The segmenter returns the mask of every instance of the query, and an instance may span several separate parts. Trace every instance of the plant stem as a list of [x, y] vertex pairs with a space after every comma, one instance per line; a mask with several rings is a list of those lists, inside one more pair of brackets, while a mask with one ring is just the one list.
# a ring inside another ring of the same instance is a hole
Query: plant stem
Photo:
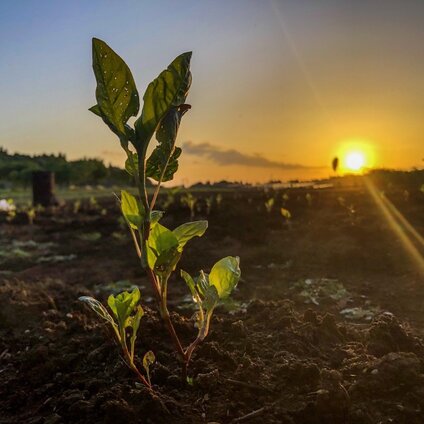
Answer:
[[186, 367], [188, 367], [192, 354], [199, 343], [203, 341], [206, 337], [209, 331], [211, 317], [212, 317], [213, 310], [209, 310], [206, 315], [206, 319], [196, 338], [189, 346], [184, 352], [185, 362]]
[[161, 283], [160, 304], [160, 310], [161, 316], [165, 323], [173, 341], [178, 354], [183, 362], [185, 359], [185, 353], [178, 336], [172, 323], [169, 312], [167, 308], [167, 279]]
[[126, 345], [122, 344], [123, 351], [126, 359], [127, 360], [127, 364], [131, 370], [133, 370], [144, 385], [145, 384], [149, 389], [149, 390], [153, 391], [151, 385], [146, 379], [140, 372], [136, 366], [133, 361]]
[[155, 190], [154, 194], [152, 198], [151, 204], [151, 208], [152, 210], [156, 202], [157, 196], [158, 196], [161, 185], [163, 179], [171, 157], [173, 152], [172, 151], [170, 155], [169, 155], [165, 165], [163, 169], [159, 180]]

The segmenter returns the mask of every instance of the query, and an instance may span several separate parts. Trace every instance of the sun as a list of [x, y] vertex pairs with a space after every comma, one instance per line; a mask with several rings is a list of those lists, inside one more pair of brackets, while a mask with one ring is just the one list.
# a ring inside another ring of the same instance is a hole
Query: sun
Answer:
[[353, 152], [349, 152], [346, 154], [344, 162], [345, 162], [345, 166], [348, 170], [357, 172], [362, 170], [362, 169], [365, 165], [365, 156], [362, 152], [354, 151]]

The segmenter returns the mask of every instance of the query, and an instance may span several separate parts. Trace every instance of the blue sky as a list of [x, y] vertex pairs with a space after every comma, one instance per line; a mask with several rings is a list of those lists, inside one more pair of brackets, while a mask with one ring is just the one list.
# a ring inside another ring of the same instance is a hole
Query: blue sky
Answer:
[[[69, 158], [93, 155], [120, 165], [123, 158], [117, 141], [104, 125], [86, 110], [94, 103], [95, 83], [91, 68], [91, 37], [96, 36], [104, 40], [125, 59], [132, 70], [140, 92], [179, 53], [193, 49], [193, 86], [188, 100], [194, 108], [185, 116], [179, 139], [179, 145], [187, 144], [187, 154], [182, 158], [180, 178], [186, 181], [239, 177], [248, 180], [292, 177], [297, 173], [307, 177], [328, 172], [317, 167], [328, 165], [332, 157], [347, 144], [367, 144], [373, 151], [373, 165], [399, 167], [419, 166], [422, 155], [424, 70], [424, 2], [383, 0], [358, 1], [330, 0], [125, 1], [5, 1], [0, 2], [0, 145], [12, 151], [35, 153], [65, 152]], [[239, 162], [213, 162], [218, 157], [224, 157], [226, 152]], [[201, 154], [192, 145], [207, 145], [209, 154]], [[260, 155], [259, 166], [254, 165], [254, 155]], [[297, 170], [285, 165], [302, 164]]]

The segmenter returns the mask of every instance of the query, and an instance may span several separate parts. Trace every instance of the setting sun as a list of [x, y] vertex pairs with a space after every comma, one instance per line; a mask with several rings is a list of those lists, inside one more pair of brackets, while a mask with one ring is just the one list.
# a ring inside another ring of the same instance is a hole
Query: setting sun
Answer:
[[348, 169], [352, 171], [359, 171], [364, 167], [365, 163], [365, 157], [363, 153], [359, 152], [351, 152], [346, 155], [345, 162], [345, 167]]

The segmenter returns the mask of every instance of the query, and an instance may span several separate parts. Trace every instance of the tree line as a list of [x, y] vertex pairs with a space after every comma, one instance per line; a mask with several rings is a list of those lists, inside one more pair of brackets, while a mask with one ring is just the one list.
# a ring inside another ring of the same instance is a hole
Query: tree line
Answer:
[[59, 153], [58, 155], [51, 154], [33, 155], [34, 156], [16, 153], [11, 154], [5, 149], [0, 147], [0, 186], [20, 186], [25, 187], [31, 185], [32, 175], [32, 171], [50, 171], [55, 173], [55, 177], [57, 185], [112, 185], [117, 184], [132, 185], [132, 180], [128, 173], [123, 169], [110, 165], [105, 165], [102, 159], [90, 158], [85, 158], [69, 161], [64, 154]]

